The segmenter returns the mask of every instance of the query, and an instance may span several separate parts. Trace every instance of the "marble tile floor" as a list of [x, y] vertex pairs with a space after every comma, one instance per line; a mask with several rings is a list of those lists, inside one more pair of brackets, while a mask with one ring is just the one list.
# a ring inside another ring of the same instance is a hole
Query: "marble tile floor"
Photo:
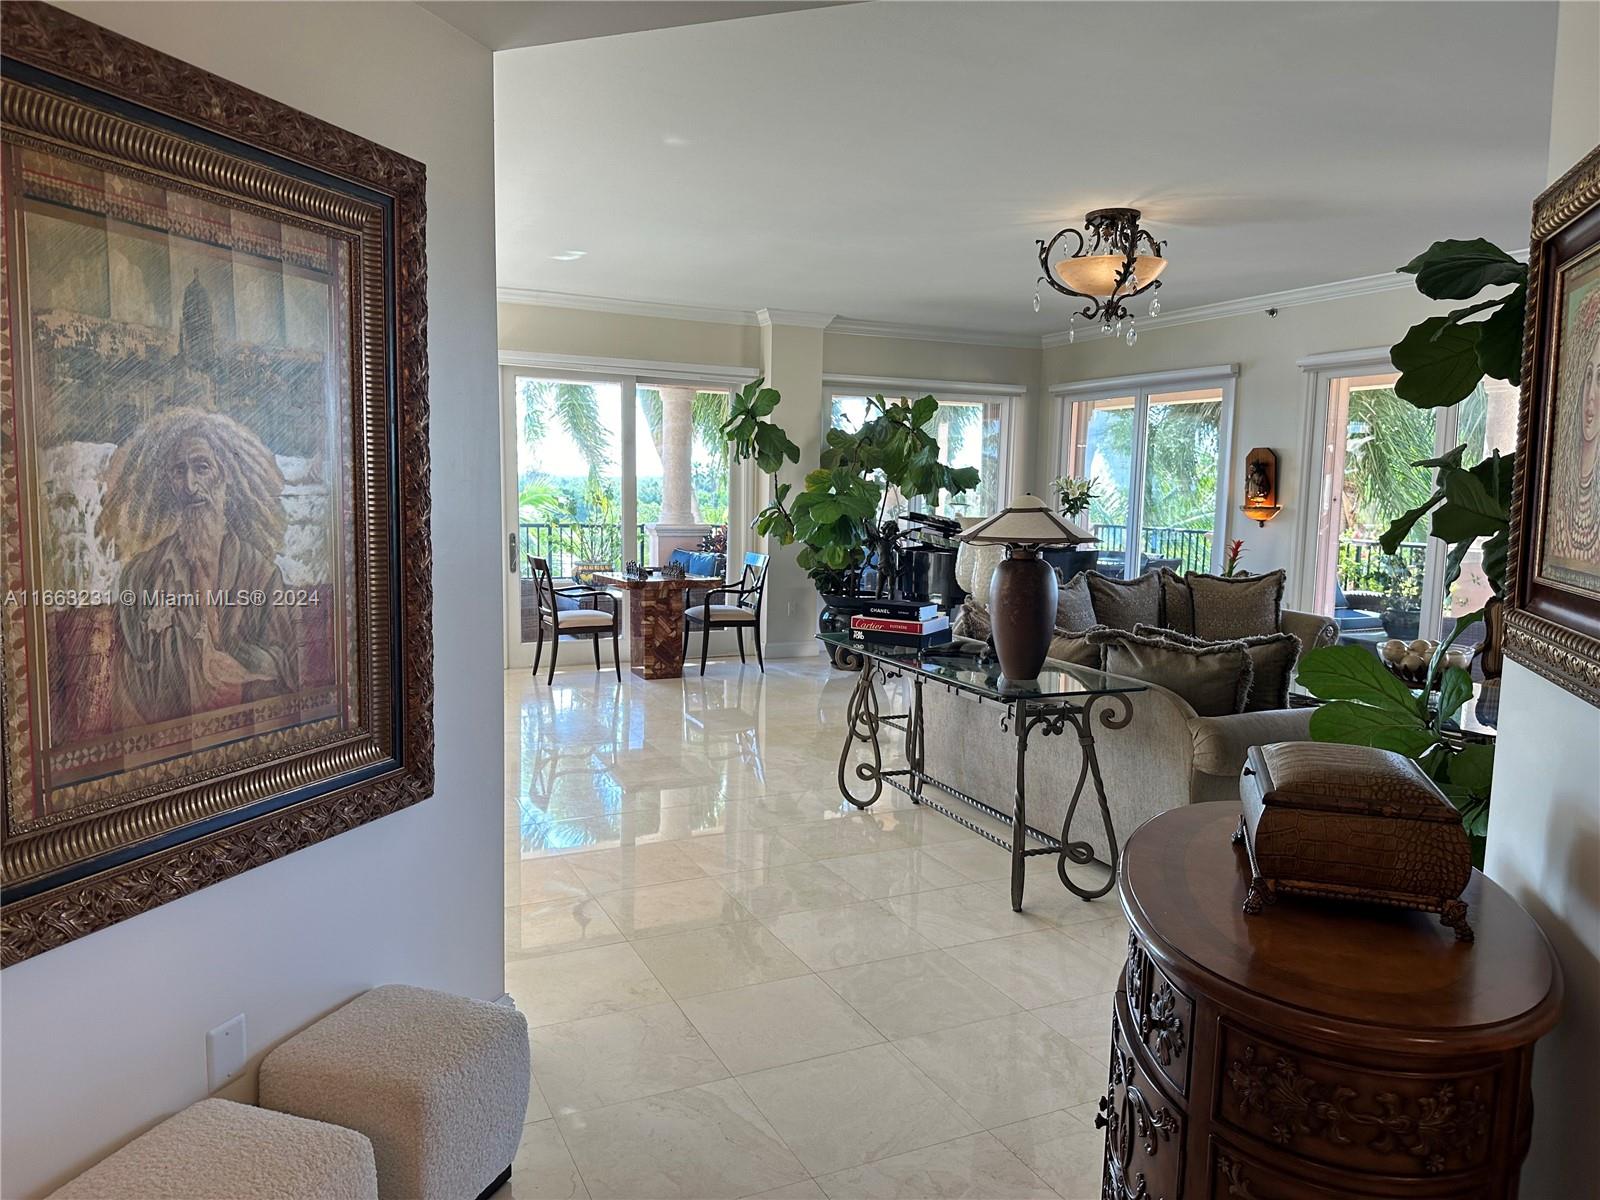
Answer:
[[531, 1025], [534, 1091], [521, 1148], [500, 1200], [558, 1197], [717, 1200], [744, 1197], [1099, 1198], [1102, 1139], [1092, 1120], [1106, 1077], [1111, 1000], [1128, 931], [1113, 896], [1088, 905], [1063, 890], [1048, 859], [1031, 860], [1023, 914], [1010, 911], [1006, 852], [890, 790], [867, 812], [843, 802], [835, 779], [846, 703], [855, 681], [817, 659], [770, 662], [767, 672], [721, 660], [703, 677], [650, 681], [573, 668], [548, 687], [523, 670], [506, 673], [506, 986]]

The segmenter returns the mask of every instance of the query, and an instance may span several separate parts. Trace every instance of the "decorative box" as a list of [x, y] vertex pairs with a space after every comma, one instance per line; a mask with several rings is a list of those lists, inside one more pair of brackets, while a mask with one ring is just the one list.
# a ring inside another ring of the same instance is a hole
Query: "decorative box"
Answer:
[[1436, 911], [1462, 942], [1474, 939], [1461, 894], [1471, 878], [1471, 849], [1458, 812], [1416, 763], [1397, 753], [1365, 747], [1311, 742], [1287, 742], [1250, 747], [1241, 781], [1242, 816], [1233, 840], [1247, 847], [1252, 880], [1242, 909], [1253, 916], [1282, 892]]

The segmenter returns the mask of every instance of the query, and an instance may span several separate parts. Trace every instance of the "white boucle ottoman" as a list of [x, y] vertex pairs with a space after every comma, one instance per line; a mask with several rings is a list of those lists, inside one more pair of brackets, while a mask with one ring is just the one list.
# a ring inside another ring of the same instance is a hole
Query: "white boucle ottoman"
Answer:
[[204, 1099], [138, 1137], [50, 1195], [53, 1200], [377, 1200], [378, 1192], [372, 1147], [366, 1137], [350, 1129], [220, 1099]]
[[261, 1106], [355, 1129], [372, 1141], [381, 1200], [475, 1200], [507, 1175], [519, 1143], [530, 1091], [530, 1047], [526, 1019], [516, 1009], [410, 986], [390, 985], [374, 988], [275, 1048], [263, 1060], [258, 1079]]

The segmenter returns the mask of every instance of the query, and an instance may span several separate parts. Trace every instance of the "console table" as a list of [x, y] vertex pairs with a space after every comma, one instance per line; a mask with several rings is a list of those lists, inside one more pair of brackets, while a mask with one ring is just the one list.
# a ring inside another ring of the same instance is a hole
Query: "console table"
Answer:
[[[1106, 894], [1116, 883], [1119, 840], [1113, 824], [1094, 747], [1094, 720], [1109, 730], [1123, 729], [1132, 718], [1128, 695], [1147, 690], [1146, 685], [1086, 667], [1046, 667], [1034, 683], [1019, 685], [1002, 680], [998, 663], [969, 656], [946, 656], [856, 641], [845, 633], [818, 634], [836, 662], [861, 661], [859, 680], [847, 708], [846, 732], [836, 774], [842, 796], [858, 808], [867, 809], [881, 797], [885, 784], [907, 795], [913, 802], [938, 812], [1012, 852], [1011, 897], [1013, 909], [1021, 912], [1027, 857], [1054, 855], [1062, 884], [1087, 901]], [[924, 770], [923, 688], [932, 683], [998, 703], [1000, 729], [1016, 738], [1016, 770], [1012, 812], [1004, 812], [962, 792]], [[1027, 752], [1030, 736], [1062, 736], [1070, 726], [1082, 749], [1083, 763], [1058, 836], [1035, 828], [1027, 820]], [[1095, 860], [1091, 845], [1069, 838], [1074, 816], [1091, 783], [1111, 856], [1106, 882], [1084, 887], [1069, 877], [1068, 863], [1085, 865]], [[875, 683], [907, 676], [913, 685], [909, 712], [882, 714]], [[879, 730], [886, 725], [905, 734], [906, 767], [885, 769]], [[1007, 825], [1010, 837], [1002, 837], [931, 795], [929, 788]], [[850, 752], [858, 743], [867, 746], [872, 760], [854, 764], [855, 779], [873, 785], [864, 798], [851, 792]], [[1103, 701], [1109, 706], [1095, 714], [1096, 706]]]
[[1474, 870], [1467, 892], [1478, 941], [1462, 944], [1428, 913], [1285, 897], [1268, 911], [1248, 918], [1240, 910], [1251, 878], [1244, 850], [1230, 844], [1239, 811], [1229, 804], [1201, 804], [1164, 812], [1141, 827], [1126, 845], [1119, 894], [1132, 929], [1126, 962], [1113, 1005], [1110, 1078], [1097, 1121], [1108, 1131], [1101, 1192], [1105, 1200], [1484, 1200], [1515, 1197], [1533, 1118], [1529, 1082], [1534, 1044], [1557, 1020], [1562, 992], [1560, 968], [1539, 926], [1501, 888]]

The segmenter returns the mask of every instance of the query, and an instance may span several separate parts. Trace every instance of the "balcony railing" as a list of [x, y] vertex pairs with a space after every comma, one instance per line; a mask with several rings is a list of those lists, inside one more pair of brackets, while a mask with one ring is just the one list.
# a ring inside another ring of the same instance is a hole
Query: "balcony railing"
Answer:
[[529, 578], [528, 556], [546, 558], [556, 579], [568, 577], [580, 562], [599, 562], [618, 569], [628, 557], [642, 563], [647, 560], [645, 525], [638, 524], [635, 549], [626, 555], [620, 553], [621, 531], [619, 524], [602, 522], [523, 522], [518, 527], [518, 560], [523, 578]]
[[[1420, 598], [1427, 546], [1421, 542], [1403, 542], [1394, 556], [1387, 555], [1376, 539], [1342, 539], [1340, 545], [1338, 579], [1345, 592], [1397, 593]], [[1400, 587], [1394, 588], [1397, 574], [1405, 580]]]
[[[1170, 527], [1153, 527], [1143, 530], [1142, 554], [1153, 559], [1175, 559], [1181, 562], [1180, 571], [1206, 572], [1211, 571], [1213, 534], [1209, 529]], [[1113, 524], [1096, 524], [1094, 529], [1099, 541], [1098, 548], [1103, 559], [1120, 557], [1127, 550], [1127, 525]]]

